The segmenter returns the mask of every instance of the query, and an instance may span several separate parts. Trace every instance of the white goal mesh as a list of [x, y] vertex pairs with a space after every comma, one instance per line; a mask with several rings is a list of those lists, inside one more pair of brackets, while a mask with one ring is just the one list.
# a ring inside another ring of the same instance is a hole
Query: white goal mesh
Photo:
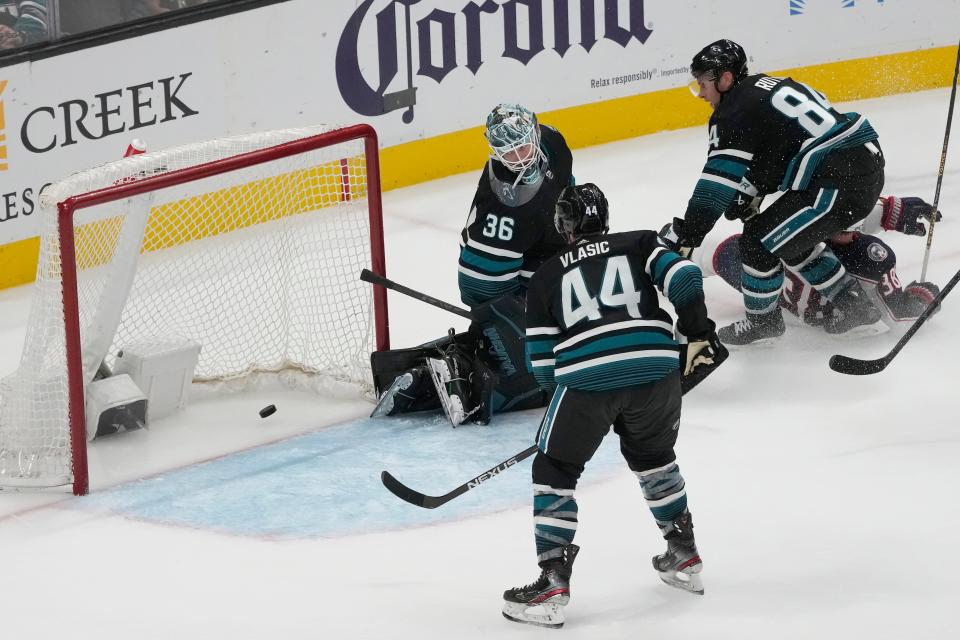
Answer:
[[[252, 373], [297, 370], [354, 385], [359, 394], [370, 388], [369, 355], [376, 346], [373, 289], [357, 279], [360, 269], [382, 263], [382, 234], [379, 224], [379, 178], [369, 181], [377, 196], [368, 199], [368, 161], [363, 138], [334, 143], [344, 131], [318, 128], [269, 132], [213, 141], [132, 157], [76, 174], [46, 190], [41, 200], [42, 236], [36, 288], [19, 370], [0, 381], [0, 485], [54, 486], [76, 482], [75, 455], [79, 445], [71, 440], [68, 364], [71, 304], [61, 291], [64, 274], [58, 230], [58, 205], [77, 195], [81, 203], [71, 217], [77, 280], [77, 313], [83, 386], [92, 380], [103, 362], [109, 367], [125, 345], [189, 339], [202, 344], [195, 381], [221, 381], [242, 378]], [[131, 187], [152, 185], [144, 194], [130, 195]], [[256, 163], [236, 168], [239, 160], [256, 156]]]

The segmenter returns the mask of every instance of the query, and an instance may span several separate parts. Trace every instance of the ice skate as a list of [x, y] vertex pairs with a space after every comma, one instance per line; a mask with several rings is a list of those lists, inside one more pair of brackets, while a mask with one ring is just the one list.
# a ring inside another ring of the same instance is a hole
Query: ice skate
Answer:
[[718, 338], [724, 345], [731, 346], [755, 345], [768, 344], [784, 334], [785, 327], [781, 311], [778, 307], [774, 311], [764, 314], [747, 314], [745, 319], [737, 321], [718, 330]]
[[505, 618], [515, 622], [551, 628], [561, 628], [565, 622], [564, 607], [569, 603], [572, 566], [580, 547], [576, 545], [569, 545], [563, 548], [563, 556], [541, 563], [541, 575], [535, 582], [525, 586], [509, 589], [504, 592], [504, 603], [502, 611]]
[[404, 412], [415, 401], [417, 396], [414, 392], [419, 386], [424, 377], [429, 374], [426, 366], [420, 366], [411, 369], [396, 377], [389, 387], [384, 391], [370, 416], [371, 418], [389, 416]]
[[665, 583], [673, 587], [701, 595], [705, 593], [700, 573], [702, 569], [702, 562], [696, 548], [693, 531], [692, 515], [688, 512], [674, 519], [671, 528], [664, 536], [668, 543], [667, 551], [652, 558], [653, 566]]
[[461, 424], [476, 411], [477, 407], [471, 406], [471, 398], [470, 365], [468, 359], [454, 348], [450, 348], [439, 358], [427, 358], [427, 364], [430, 370], [431, 378], [435, 386], [442, 406], [453, 427]]
[[833, 298], [834, 314], [826, 320], [824, 328], [827, 333], [834, 334], [842, 334], [853, 337], [875, 334], [887, 330], [886, 324], [882, 322], [881, 312], [873, 303], [860, 284], [851, 277], [851, 284]]

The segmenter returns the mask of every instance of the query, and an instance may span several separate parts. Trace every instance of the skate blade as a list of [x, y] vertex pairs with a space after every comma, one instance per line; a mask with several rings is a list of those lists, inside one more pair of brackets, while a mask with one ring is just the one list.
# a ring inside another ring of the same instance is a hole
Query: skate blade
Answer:
[[659, 572], [661, 580], [669, 586], [700, 595], [704, 595], [704, 589], [702, 579], [698, 574], [691, 574], [680, 572], [674, 572]]
[[890, 330], [890, 326], [881, 320], [879, 320], [874, 323], [867, 325], [860, 325], [851, 329], [847, 332], [836, 334], [829, 334], [846, 339], [854, 339], [868, 337], [881, 334]]
[[755, 341], [743, 344], [723, 343], [726, 348], [731, 351], [739, 351], [744, 349], [765, 348], [769, 348], [775, 346], [783, 336], [782, 334], [779, 336], [759, 339]]
[[565, 605], [554, 602], [547, 602], [532, 606], [521, 603], [505, 602], [503, 606], [502, 613], [505, 618], [514, 622], [549, 628], [562, 628], [565, 621], [563, 609]]
[[394, 398], [399, 392], [408, 388], [413, 383], [413, 376], [409, 373], [405, 373], [396, 378], [390, 386], [381, 396], [376, 406], [370, 416], [372, 418], [388, 416], [394, 407]]

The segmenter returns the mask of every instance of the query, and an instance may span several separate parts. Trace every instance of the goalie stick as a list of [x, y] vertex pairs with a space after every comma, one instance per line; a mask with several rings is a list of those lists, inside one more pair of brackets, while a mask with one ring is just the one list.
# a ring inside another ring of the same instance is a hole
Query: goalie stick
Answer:
[[409, 288], [385, 277], [379, 275], [367, 269], [363, 269], [360, 273], [360, 279], [366, 282], [399, 292], [467, 319], [471, 320], [474, 318], [469, 311], [460, 307], [453, 305], [428, 295]]
[[870, 360], [863, 360], [842, 355], [833, 355], [829, 361], [829, 367], [836, 372], [851, 375], [870, 375], [884, 370], [905, 345], [930, 316], [935, 312], [942, 300], [957, 284], [960, 279], [960, 271], [958, 271], [918, 318], [888, 354], [881, 358]]
[[[430, 509], [436, 508], [477, 487], [537, 452], [539, 445], [533, 445], [507, 459], [447, 493], [439, 496], [430, 496], [417, 491], [405, 485], [385, 469], [381, 474], [381, 480], [385, 487], [397, 497], [415, 506]], [[721, 346], [721, 351], [715, 356], [713, 364], [702, 370], [700, 374], [696, 376], [692, 374], [681, 379], [681, 392], [684, 396], [689, 390], [696, 386], [725, 361], [729, 354], [727, 350]]]

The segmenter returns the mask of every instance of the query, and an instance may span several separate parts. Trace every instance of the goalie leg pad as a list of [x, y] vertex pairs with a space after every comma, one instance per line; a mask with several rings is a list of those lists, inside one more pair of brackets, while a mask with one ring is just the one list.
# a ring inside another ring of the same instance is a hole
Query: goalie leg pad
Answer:
[[[371, 365], [376, 389], [380, 400], [370, 417], [376, 417], [443, 408], [454, 427], [466, 420], [483, 425], [488, 424], [492, 414], [497, 408], [497, 399], [503, 396], [495, 393], [501, 376], [476, 355], [478, 334], [471, 332], [447, 336], [415, 348], [375, 352], [371, 354]], [[525, 400], [528, 393], [514, 400]], [[542, 406], [543, 402], [539, 401], [535, 406]]]
[[[439, 409], [441, 406], [433, 385], [428, 381], [429, 377], [425, 368], [419, 369], [421, 375], [416, 374], [418, 368], [425, 367], [427, 357], [434, 357], [455, 343], [468, 343], [472, 340], [470, 334], [465, 333], [452, 336], [448, 335], [434, 341], [412, 348], [378, 351], [371, 353], [371, 369], [379, 404], [392, 401], [387, 394], [390, 390], [395, 405], [388, 411], [383, 411], [382, 406], [375, 410], [375, 415], [393, 415], [401, 413]], [[397, 380], [410, 372], [413, 378], [412, 385], [407, 386], [404, 380]], [[396, 392], [402, 392], [403, 396], [398, 396]]]
[[410, 369], [396, 377], [393, 382], [381, 396], [370, 417], [381, 417], [410, 412], [417, 401], [433, 391], [433, 387], [427, 381], [429, 377], [429, 370], [424, 364]]
[[436, 391], [441, 404], [453, 427], [457, 427], [481, 408], [472, 399], [472, 361], [454, 344], [439, 358], [428, 358], [427, 362]]
[[[494, 413], [546, 406], [552, 394], [552, 390], [544, 390], [527, 367], [525, 351], [525, 322], [524, 299], [514, 295], [507, 295], [472, 309], [476, 321], [471, 326], [471, 332], [476, 335], [477, 359], [485, 365], [476, 369], [490, 370], [496, 378], [493, 384], [492, 395], [482, 396], [479, 402], [482, 406], [485, 398]], [[482, 419], [474, 418], [475, 422], [484, 423]]]

